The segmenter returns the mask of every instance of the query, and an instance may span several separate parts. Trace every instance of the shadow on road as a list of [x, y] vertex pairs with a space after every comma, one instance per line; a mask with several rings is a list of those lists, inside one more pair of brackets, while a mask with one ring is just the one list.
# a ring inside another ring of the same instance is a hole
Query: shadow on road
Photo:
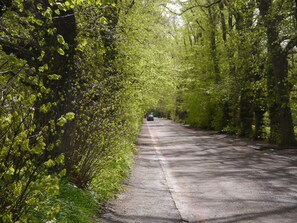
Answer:
[[[195, 220], [199, 218], [199, 222], [297, 222], [297, 152], [293, 150], [273, 151], [259, 151], [254, 149], [258, 143], [250, 141], [213, 133], [210, 134], [205, 131], [195, 131], [191, 129], [178, 126], [170, 121], [165, 121], [167, 124], [155, 126], [150, 126], [156, 130], [154, 134], [158, 139], [156, 144], [160, 152], [166, 161], [166, 167], [176, 186], [175, 188], [177, 196], [181, 202], [186, 203], [188, 207], [192, 207], [190, 211], [197, 212]], [[187, 196], [188, 202], [181, 201]]]
[[183, 222], [210, 223], [260, 222], [271, 223], [295, 223], [297, 218], [297, 151], [293, 150], [276, 151], [272, 150], [255, 150], [259, 145], [255, 142], [212, 132], [192, 130], [168, 120], [157, 119], [153, 122], [144, 122], [143, 128], [138, 140], [139, 153], [128, 184], [127, 190], [116, 199], [110, 202], [106, 209], [101, 222], [105, 223], [112, 222], [143, 223]]

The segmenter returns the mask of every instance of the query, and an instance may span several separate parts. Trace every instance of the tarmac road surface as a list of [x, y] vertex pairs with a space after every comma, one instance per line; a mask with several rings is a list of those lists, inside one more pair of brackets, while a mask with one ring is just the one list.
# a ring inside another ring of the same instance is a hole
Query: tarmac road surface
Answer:
[[145, 121], [138, 140], [139, 154], [135, 161], [135, 165], [125, 190], [115, 199], [108, 203], [102, 217], [98, 222], [107, 223], [115, 222], [136, 223], [190, 222], [205, 223], [232, 223], [245, 222], [268, 223], [297, 223], [297, 151], [293, 149], [280, 151], [266, 150], [257, 150], [260, 146], [255, 142], [206, 131], [196, 131], [171, 121], [157, 118], [152, 122]]

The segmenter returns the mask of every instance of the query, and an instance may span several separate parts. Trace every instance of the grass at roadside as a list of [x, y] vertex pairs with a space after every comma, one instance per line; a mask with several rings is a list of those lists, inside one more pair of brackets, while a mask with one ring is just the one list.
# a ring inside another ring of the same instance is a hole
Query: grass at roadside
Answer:
[[[54, 220], [49, 223], [84, 223], [88, 222], [89, 223], [93, 222], [93, 218], [98, 210], [98, 204], [94, 198], [94, 196], [88, 191], [83, 190], [77, 187], [65, 179], [63, 179], [60, 184], [60, 194], [54, 198], [50, 200], [47, 205], [49, 210], [53, 208], [57, 208], [58, 206], [59, 211]], [[38, 212], [36, 215], [37, 221], [33, 222], [45, 222], [45, 216], [49, 213], [42, 212]]]
[[[90, 191], [85, 190], [78, 188], [66, 179], [62, 179], [59, 186], [60, 194], [46, 201], [44, 209], [40, 210], [36, 210], [33, 220], [32, 218], [29, 222], [36, 223], [83, 223], [92, 223], [94, 217], [98, 211], [98, 203]], [[49, 214], [51, 215], [51, 220], [49, 221], [46, 220]]]
[[135, 146], [130, 144], [131, 145], [122, 145], [116, 153], [99, 163], [99, 170], [98, 174], [92, 183], [90, 187], [91, 189], [97, 197], [97, 200], [101, 203], [99, 204], [103, 204], [108, 200], [112, 198], [122, 190], [122, 186], [123, 180], [127, 178], [129, 174], [131, 168], [133, 164], [133, 159], [135, 150]]
[[[84, 190], [77, 187], [65, 179], [64, 178], [60, 184], [60, 194], [48, 203], [49, 208], [59, 206], [60, 210], [58, 215], [56, 217], [56, 221], [50, 223], [94, 223], [96, 219], [100, 214], [100, 210], [103, 206], [105, 202], [112, 198], [122, 190], [122, 181], [128, 177], [133, 161], [135, 146], [127, 143], [119, 146], [118, 151], [110, 156], [106, 157], [99, 162], [98, 167], [98, 174], [90, 186], [88, 190]], [[39, 217], [40, 222], [44, 222], [41, 216], [40, 218]]]
[[58, 203], [60, 206], [60, 211], [57, 217], [57, 222], [62, 223], [89, 223], [93, 222], [93, 217], [98, 211], [98, 202], [95, 200], [93, 195], [89, 191], [83, 190], [66, 181], [62, 181], [60, 188], [60, 194], [54, 202]]

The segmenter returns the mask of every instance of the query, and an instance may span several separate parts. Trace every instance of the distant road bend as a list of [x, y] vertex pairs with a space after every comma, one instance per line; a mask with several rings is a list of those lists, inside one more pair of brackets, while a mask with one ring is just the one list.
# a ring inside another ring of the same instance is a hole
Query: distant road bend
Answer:
[[102, 217], [98, 222], [106, 223], [113, 222], [138, 223], [188, 222], [207, 223], [232, 223], [245, 222], [268, 223], [297, 223], [297, 152], [293, 150], [277, 151], [268, 150], [264, 151], [255, 150], [256, 143], [206, 131], [195, 131], [168, 120], [156, 119], [152, 122], [145, 121], [138, 140], [139, 154], [136, 159], [134, 168], [125, 191], [116, 199], [109, 202]]

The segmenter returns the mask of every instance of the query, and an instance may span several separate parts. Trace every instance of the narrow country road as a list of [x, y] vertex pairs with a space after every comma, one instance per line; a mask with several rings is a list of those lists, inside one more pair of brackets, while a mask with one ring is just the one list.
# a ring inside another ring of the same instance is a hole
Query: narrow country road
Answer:
[[145, 121], [138, 141], [139, 153], [125, 191], [116, 199], [109, 202], [100, 222], [105, 223], [115, 222], [136, 223], [186, 222], [213, 223], [249, 222], [286, 223], [297, 223], [297, 152], [293, 150], [276, 151], [268, 150], [256, 150], [257, 144], [249, 141], [210, 132], [192, 130], [168, 120], [156, 119], [152, 122]]

